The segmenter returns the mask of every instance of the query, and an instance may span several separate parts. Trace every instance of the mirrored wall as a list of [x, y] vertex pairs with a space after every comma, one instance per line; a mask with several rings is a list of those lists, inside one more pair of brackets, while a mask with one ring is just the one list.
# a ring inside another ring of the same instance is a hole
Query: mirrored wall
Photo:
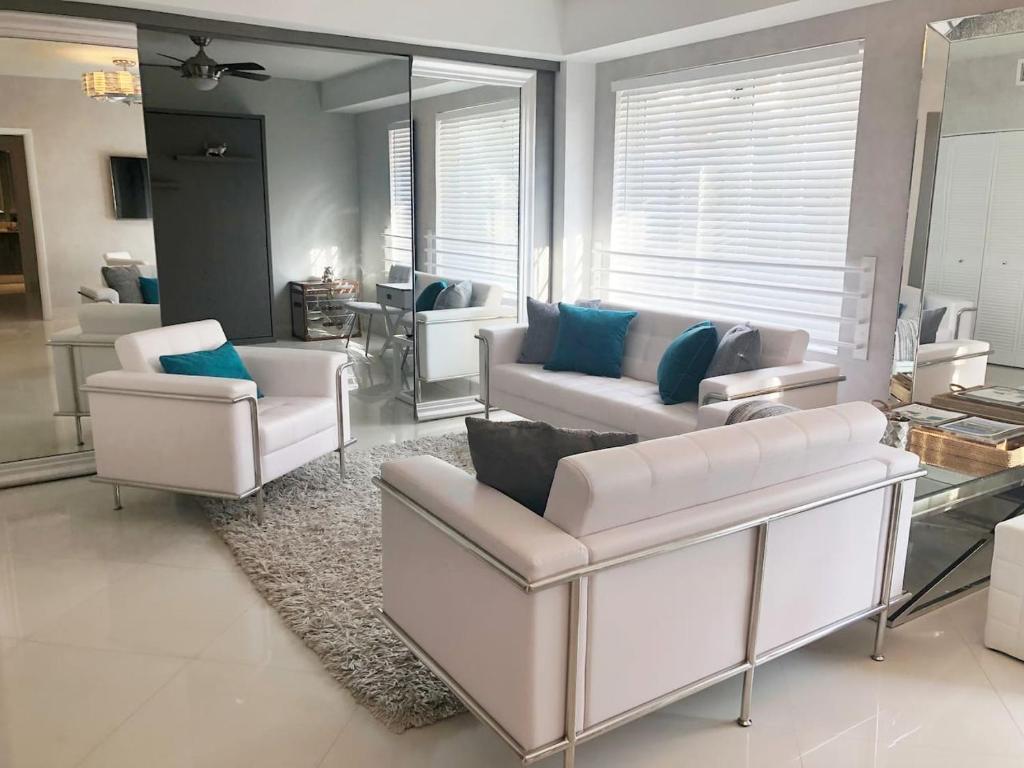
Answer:
[[[962, 389], [989, 386], [1024, 387], [1024, 252], [1021, 248], [1024, 222], [1019, 213], [1024, 197], [1024, 10], [1010, 11], [938, 22], [927, 27], [912, 192], [890, 393], [896, 400], [949, 407], [951, 394]], [[1024, 403], [1024, 390], [1020, 392], [1017, 405]]]

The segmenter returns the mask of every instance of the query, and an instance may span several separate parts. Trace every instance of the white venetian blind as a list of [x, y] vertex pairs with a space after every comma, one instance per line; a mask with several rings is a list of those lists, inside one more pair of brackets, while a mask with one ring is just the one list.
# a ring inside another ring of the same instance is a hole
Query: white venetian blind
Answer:
[[431, 249], [434, 266], [439, 274], [498, 283], [503, 286], [505, 303], [515, 303], [517, 288], [519, 201], [520, 111], [517, 100], [445, 112], [438, 115], [436, 125], [436, 230]]
[[859, 42], [649, 77], [616, 85], [613, 204], [610, 248], [598, 251], [596, 276], [598, 294], [627, 303], [646, 302], [745, 320], [783, 324], [807, 329], [817, 350], [835, 352], [849, 332], [858, 293], [849, 291], [847, 237], [863, 60]]
[[405, 264], [410, 264], [413, 225], [411, 150], [411, 131], [408, 123], [399, 123], [388, 128], [389, 191], [390, 207], [389, 221], [385, 235], [386, 259]]

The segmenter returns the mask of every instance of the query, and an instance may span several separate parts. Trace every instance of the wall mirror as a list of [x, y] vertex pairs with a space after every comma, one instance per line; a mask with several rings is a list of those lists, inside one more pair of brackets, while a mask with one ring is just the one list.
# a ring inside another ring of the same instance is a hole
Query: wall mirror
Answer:
[[1024, 10], [1015, 10], [934, 23], [927, 27], [912, 191], [890, 393], [896, 400], [950, 408], [951, 389], [1006, 386], [989, 393], [1012, 407], [1001, 416], [1008, 419], [1024, 401], [1024, 376], [1024, 251], [1020, 247], [1024, 224], [1019, 212], [1024, 192]]
[[402, 348], [395, 369], [403, 399], [413, 404], [418, 419], [436, 418], [480, 411], [480, 361], [477, 334], [482, 327], [516, 322], [528, 288], [526, 277], [532, 240], [533, 212], [528, 205], [533, 183], [536, 87], [535, 72], [414, 58], [412, 72], [412, 139], [414, 148], [415, 210], [414, 231], [415, 271], [410, 284], [409, 315], [402, 318], [397, 342]]
[[[0, 231], [0, 481], [32, 468], [41, 457], [62, 457], [54, 464], [70, 475], [90, 470], [92, 459], [87, 397], [77, 389], [88, 374], [116, 365], [112, 344], [128, 314], [134, 327], [159, 325], [159, 308], [144, 304], [119, 306], [113, 302], [118, 293], [108, 285], [103, 271], [155, 260], [152, 222], [144, 216], [119, 217], [113, 193], [112, 158], [145, 158], [147, 151], [139, 89], [135, 26], [120, 24], [79, 24], [63, 16], [59, 23], [26, 13], [0, 13]], [[39, 39], [40, 31], [53, 28], [52, 39]]]

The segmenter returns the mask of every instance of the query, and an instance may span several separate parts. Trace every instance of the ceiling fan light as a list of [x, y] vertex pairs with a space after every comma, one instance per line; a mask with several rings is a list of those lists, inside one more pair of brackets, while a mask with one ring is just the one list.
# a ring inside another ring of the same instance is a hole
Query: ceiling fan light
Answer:
[[190, 79], [195, 88], [200, 91], [210, 91], [216, 88], [219, 82], [218, 78], [204, 77], [195, 77]]

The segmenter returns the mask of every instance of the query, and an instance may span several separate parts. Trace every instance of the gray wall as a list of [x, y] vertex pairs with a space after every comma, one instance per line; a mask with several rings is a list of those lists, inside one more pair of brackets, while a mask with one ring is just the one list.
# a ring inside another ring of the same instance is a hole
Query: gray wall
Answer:
[[267, 168], [274, 292], [274, 334], [280, 338], [291, 337], [288, 282], [318, 276], [328, 262], [333, 265], [338, 276], [358, 277], [361, 247], [355, 119], [354, 115], [321, 112], [318, 83], [277, 78], [263, 83], [225, 78], [213, 92], [199, 92], [170, 69], [143, 68], [143, 88], [146, 107], [263, 115], [266, 119]]
[[99, 286], [103, 252], [128, 250], [137, 258], [154, 261], [153, 229], [151, 220], [116, 220], [113, 208], [109, 162], [110, 155], [146, 156], [146, 149], [142, 109], [92, 101], [83, 95], [78, 80], [14, 77], [0, 77], [0, 129], [28, 129], [32, 132], [39, 197], [39, 209], [33, 211], [38, 232], [37, 249], [45, 245], [45, 266], [51, 299], [57, 314], [80, 303], [77, 293], [80, 285]]
[[[955, 42], [951, 44], [950, 60], [946, 81], [946, 92], [942, 124], [942, 135], [1024, 129], [1024, 88], [1015, 84], [1015, 74], [1018, 60], [1024, 57], [1024, 34], [998, 38], [1000, 47], [1012, 39], [1019, 42], [1017, 49], [994, 56], [977, 56], [979, 46], [993, 41], [985, 40]], [[971, 59], [963, 55], [968, 48], [973, 49]]]
[[885, 396], [892, 357], [896, 315], [902, 268], [915, 138], [924, 31], [927, 22], [991, 11], [1017, 4], [990, 0], [898, 0], [791, 24], [600, 64], [597, 70], [593, 241], [607, 242], [610, 228], [614, 102], [610, 84], [614, 80], [857, 39], [865, 39], [865, 56], [856, 164], [854, 173], [848, 251], [851, 257], [874, 256], [878, 258], [868, 360], [856, 360], [842, 354], [838, 360], [849, 380], [842, 390], [843, 399], [864, 399]]

